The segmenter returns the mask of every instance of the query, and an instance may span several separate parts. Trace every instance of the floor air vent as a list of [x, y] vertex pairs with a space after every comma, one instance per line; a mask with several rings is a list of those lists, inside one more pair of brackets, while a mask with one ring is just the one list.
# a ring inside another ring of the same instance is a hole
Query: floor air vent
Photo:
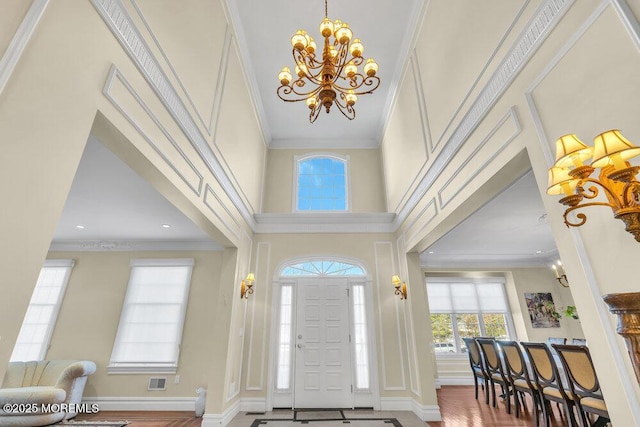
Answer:
[[166, 390], [166, 386], [167, 378], [155, 377], [151, 377], [149, 380], [148, 390]]

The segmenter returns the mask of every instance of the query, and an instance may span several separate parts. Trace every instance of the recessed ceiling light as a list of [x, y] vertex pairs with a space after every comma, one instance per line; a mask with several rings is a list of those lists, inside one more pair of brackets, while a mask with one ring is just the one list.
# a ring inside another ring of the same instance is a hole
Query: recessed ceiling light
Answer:
[[534, 253], [538, 254], [542, 254], [544, 252], [540, 250], [538, 250]]
[[169, 224], [162, 224], [162, 227], [165, 228], [171, 228], [171, 225]]
[[83, 225], [76, 225], [76, 228], [79, 229], [85, 229], [85, 226]]
[[429, 251], [428, 254], [434, 254], [434, 251]]

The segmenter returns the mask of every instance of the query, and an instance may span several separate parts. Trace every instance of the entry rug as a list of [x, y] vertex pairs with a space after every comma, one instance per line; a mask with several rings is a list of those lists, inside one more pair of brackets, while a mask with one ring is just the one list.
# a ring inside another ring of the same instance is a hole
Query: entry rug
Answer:
[[55, 426], [66, 426], [89, 427], [122, 427], [127, 425], [130, 423], [127, 421], [99, 421], [89, 420], [79, 421], [69, 420], [67, 421], [63, 421], [59, 423], [55, 424]]
[[402, 427], [402, 425], [396, 418], [384, 417], [363, 417], [353, 413], [346, 416], [342, 410], [322, 409], [315, 409], [311, 410], [296, 410], [293, 414], [293, 418], [256, 418], [250, 427], [260, 427], [264, 425], [266, 427], [291, 427], [292, 423], [312, 426], [322, 422], [322, 427], [327, 427], [351, 425], [353, 427]]

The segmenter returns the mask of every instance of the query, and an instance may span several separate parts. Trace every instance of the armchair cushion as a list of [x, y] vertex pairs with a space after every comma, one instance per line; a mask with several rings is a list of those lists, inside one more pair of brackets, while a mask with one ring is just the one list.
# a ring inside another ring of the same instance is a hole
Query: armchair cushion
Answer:
[[[64, 403], [75, 407], [80, 404], [88, 375], [94, 373], [96, 369], [95, 363], [90, 361], [64, 360], [43, 360], [45, 361], [10, 362], [0, 392], [0, 402], [29, 404]], [[46, 414], [4, 413], [0, 409], [0, 425], [29, 425], [33, 426], [50, 424], [59, 420], [73, 418], [76, 414], [75, 412]], [[27, 419], [27, 423], [21, 423], [23, 419]], [[48, 423], [42, 424], [45, 420]]]

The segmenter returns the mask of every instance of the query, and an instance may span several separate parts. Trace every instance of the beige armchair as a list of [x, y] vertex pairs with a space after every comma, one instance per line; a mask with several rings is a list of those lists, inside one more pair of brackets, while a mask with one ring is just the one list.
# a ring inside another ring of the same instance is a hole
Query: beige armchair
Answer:
[[[9, 363], [0, 392], [0, 426], [42, 426], [52, 424], [62, 420], [72, 418], [78, 413], [74, 411], [81, 402], [87, 376], [95, 372], [96, 366], [94, 362], [88, 361], [64, 360], [17, 362]], [[12, 408], [9, 412], [4, 411], [5, 407]], [[59, 409], [56, 411], [49, 411], [45, 409]], [[62, 408], [68, 410], [58, 410]]]

